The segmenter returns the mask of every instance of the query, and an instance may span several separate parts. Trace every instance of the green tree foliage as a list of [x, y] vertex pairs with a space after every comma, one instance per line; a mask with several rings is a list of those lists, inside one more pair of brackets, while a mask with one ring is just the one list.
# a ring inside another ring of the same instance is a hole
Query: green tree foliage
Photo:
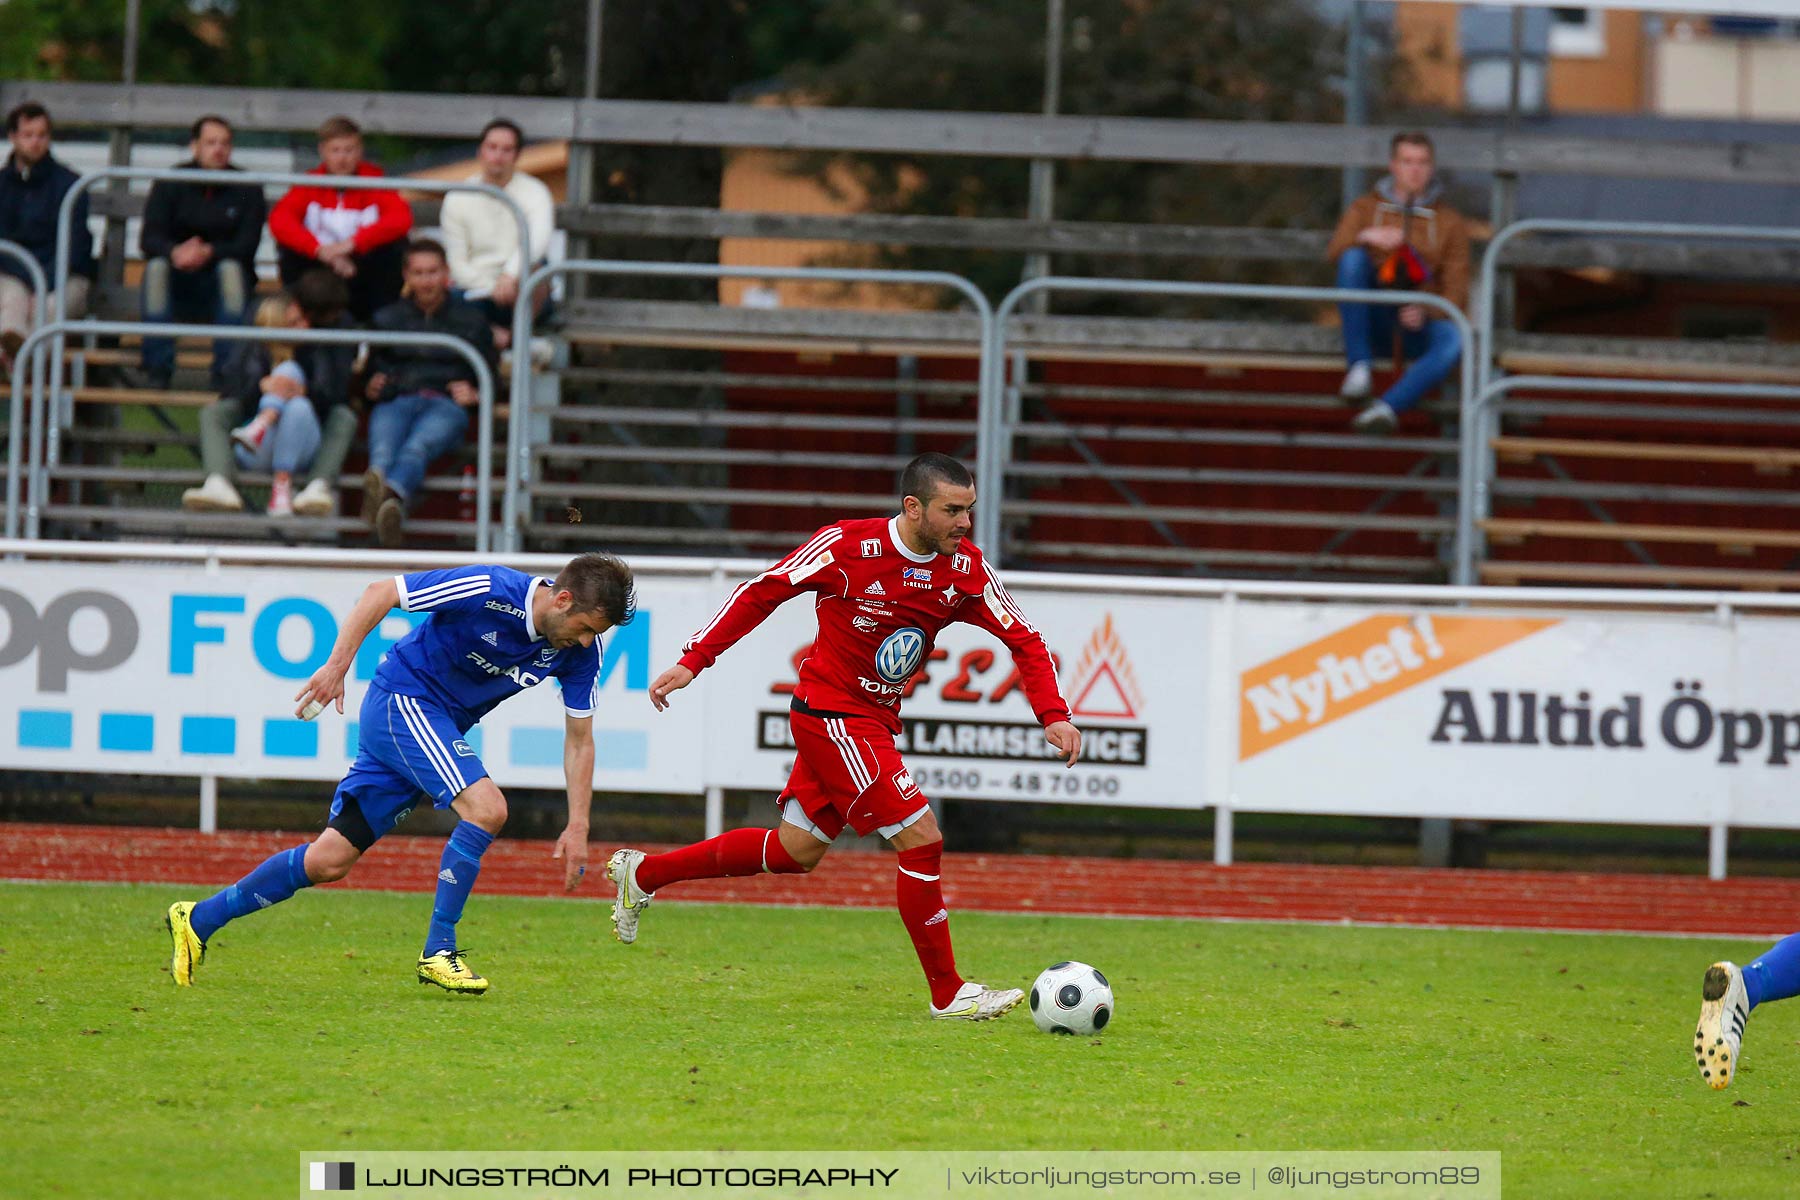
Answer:
[[[1060, 113], [1071, 115], [1213, 120], [1332, 122], [1342, 117], [1343, 33], [1306, 0], [1067, 0]], [[845, 31], [849, 49], [830, 62], [787, 72], [793, 90], [825, 104], [863, 107], [1021, 112], [1041, 112], [1044, 81], [1045, 7], [1043, 0], [1003, 0], [977, 5], [951, 0], [908, 0], [900, 5], [863, 0], [829, 0], [821, 19]], [[1338, 180], [1335, 172], [1141, 163], [1059, 163], [1055, 198], [1058, 219], [1315, 228], [1328, 226], [1336, 216]], [[839, 155], [795, 159], [794, 170], [829, 180], [828, 169], [847, 170], [877, 212], [1022, 218], [1027, 210], [1029, 167], [1024, 161], [970, 160], [933, 156]], [[957, 270], [996, 292], [1018, 281], [1021, 257], [906, 248], [885, 252], [886, 263]], [[1103, 263], [1104, 274], [1219, 275], [1218, 265], [1162, 259]], [[1057, 269], [1089, 269], [1103, 265], [1057, 259]]]

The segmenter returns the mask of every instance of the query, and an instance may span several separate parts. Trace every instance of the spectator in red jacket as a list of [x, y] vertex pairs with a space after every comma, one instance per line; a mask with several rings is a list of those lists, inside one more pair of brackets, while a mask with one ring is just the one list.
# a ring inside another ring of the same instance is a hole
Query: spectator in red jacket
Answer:
[[[345, 280], [350, 290], [349, 310], [358, 323], [366, 323], [378, 309], [397, 300], [401, 292], [404, 251], [412, 220], [410, 208], [395, 190], [340, 190], [328, 187], [295, 186], [270, 211], [269, 227], [278, 245], [278, 268], [283, 285], [291, 285], [308, 269], [321, 262]], [[309, 174], [379, 177], [382, 169], [364, 160], [360, 127], [347, 116], [334, 116], [323, 123], [317, 136], [321, 162]]]

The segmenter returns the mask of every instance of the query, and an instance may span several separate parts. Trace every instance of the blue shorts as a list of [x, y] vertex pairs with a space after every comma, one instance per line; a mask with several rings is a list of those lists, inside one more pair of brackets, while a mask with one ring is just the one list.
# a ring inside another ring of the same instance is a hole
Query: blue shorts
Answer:
[[[423, 798], [438, 809], [448, 808], [459, 793], [489, 774], [480, 759], [450, 718], [428, 700], [395, 694], [371, 684], [363, 702], [360, 714], [358, 755], [334, 795], [328, 824], [341, 829], [354, 842], [379, 839], [405, 819]], [[346, 818], [346, 800], [353, 800], [368, 828], [363, 838], [350, 835], [354, 817]]]

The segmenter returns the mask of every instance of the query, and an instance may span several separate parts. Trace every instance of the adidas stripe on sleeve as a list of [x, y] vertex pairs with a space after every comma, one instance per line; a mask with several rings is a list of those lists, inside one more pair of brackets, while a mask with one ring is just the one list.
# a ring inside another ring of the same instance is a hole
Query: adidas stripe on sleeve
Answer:
[[401, 608], [405, 611], [414, 612], [479, 607], [479, 603], [492, 593], [494, 581], [492, 574], [487, 567], [472, 566], [404, 574], [395, 577]]

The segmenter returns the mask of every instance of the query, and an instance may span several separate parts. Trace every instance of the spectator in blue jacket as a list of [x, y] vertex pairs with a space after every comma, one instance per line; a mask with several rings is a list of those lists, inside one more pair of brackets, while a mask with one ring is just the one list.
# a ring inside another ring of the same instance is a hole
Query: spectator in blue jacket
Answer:
[[[0, 172], [0, 238], [22, 245], [41, 266], [52, 290], [45, 303], [54, 311], [56, 228], [60, 204], [79, 176], [51, 156], [52, 124], [47, 110], [40, 104], [28, 101], [13, 108], [4, 121], [12, 150]], [[0, 365], [10, 369], [12, 358], [31, 329], [34, 297], [27, 269], [10, 255], [0, 255]], [[88, 201], [84, 194], [74, 208], [67, 299], [68, 316], [80, 316], [86, 313], [89, 288], [96, 272], [88, 221]]]
[[[267, 209], [261, 186], [162, 181], [154, 183], [146, 204], [139, 241], [143, 256], [142, 315], [147, 322], [191, 321], [232, 325], [242, 324], [256, 280], [254, 262]], [[191, 128], [190, 157], [179, 169], [215, 171], [232, 170], [233, 129], [223, 117], [209, 115], [199, 118]], [[168, 388], [175, 364], [174, 341], [166, 338], [145, 338], [142, 365], [152, 387]], [[219, 341], [214, 346], [212, 382], [217, 387], [231, 346]]]
[[[365, 396], [371, 406], [367, 428], [369, 465], [365, 477], [363, 519], [371, 524], [382, 547], [400, 546], [407, 509], [417, 502], [430, 463], [463, 443], [479, 398], [476, 371], [467, 358], [453, 350], [438, 346], [383, 345], [372, 348]], [[469, 343], [493, 371], [497, 358], [488, 321], [478, 308], [451, 295], [447, 253], [440, 242], [419, 238], [406, 247], [403, 269], [405, 292], [401, 299], [377, 311], [372, 327], [386, 332], [447, 334]]]

